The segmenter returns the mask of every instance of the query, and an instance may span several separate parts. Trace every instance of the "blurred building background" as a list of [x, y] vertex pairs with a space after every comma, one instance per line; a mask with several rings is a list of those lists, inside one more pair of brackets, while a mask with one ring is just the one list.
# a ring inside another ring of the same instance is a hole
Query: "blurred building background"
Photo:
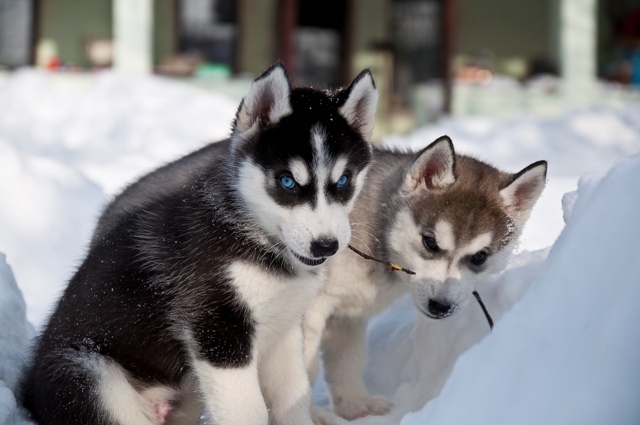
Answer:
[[295, 84], [339, 86], [347, 84], [363, 67], [371, 67], [381, 92], [378, 134], [406, 131], [449, 114], [506, 117], [524, 113], [553, 115], [573, 106], [589, 103], [623, 104], [640, 100], [640, 0], [335, 0], [313, 1], [291, 0], [0, 0], [0, 63], [1, 75], [23, 66], [39, 66], [59, 75], [62, 84], [79, 84], [91, 78], [91, 71], [113, 67], [130, 75], [162, 74], [240, 98], [253, 78], [278, 59], [285, 63]]

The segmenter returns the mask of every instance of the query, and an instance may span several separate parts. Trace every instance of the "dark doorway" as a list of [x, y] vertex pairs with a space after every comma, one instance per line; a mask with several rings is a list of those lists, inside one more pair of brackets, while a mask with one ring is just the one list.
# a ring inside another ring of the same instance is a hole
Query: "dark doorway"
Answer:
[[180, 0], [178, 10], [179, 15], [178, 38], [179, 53], [196, 55], [205, 62], [228, 66], [229, 70], [233, 71], [235, 67], [237, 28], [237, 5], [235, 0]]
[[34, 64], [34, 40], [35, 18], [36, 5], [34, 0], [0, 0], [0, 67], [13, 68]]
[[341, 85], [345, 78], [345, 71], [343, 64], [347, 63], [345, 59], [346, 53], [345, 22], [347, 18], [348, 0], [326, 0], [324, 1], [299, 1], [297, 25], [294, 32], [294, 51], [296, 74], [296, 83], [307, 85], [328, 85], [334, 87]]
[[395, 79], [394, 83], [396, 90], [401, 97], [406, 99], [410, 98], [410, 92], [416, 84], [424, 83], [442, 78], [443, 45], [442, 40], [442, 24], [443, 0], [394, 0], [392, 4], [392, 22], [395, 65]]
[[600, 78], [640, 88], [640, 0], [599, 0], [598, 5], [598, 74]]

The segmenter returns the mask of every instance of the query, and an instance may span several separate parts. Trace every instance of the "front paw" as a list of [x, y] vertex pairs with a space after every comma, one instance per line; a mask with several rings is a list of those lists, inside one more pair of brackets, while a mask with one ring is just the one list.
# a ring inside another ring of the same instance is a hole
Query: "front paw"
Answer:
[[336, 421], [333, 419], [333, 415], [329, 412], [319, 409], [312, 405], [311, 412], [312, 419], [314, 425], [336, 425]]
[[337, 400], [334, 404], [335, 413], [348, 420], [352, 420], [371, 415], [383, 415], [388, 413], [391, 409], [393, 405], [389, 400], [381, 396], [376, 396], [372, 397], [365, 397], [354, 399], [347, 399]]

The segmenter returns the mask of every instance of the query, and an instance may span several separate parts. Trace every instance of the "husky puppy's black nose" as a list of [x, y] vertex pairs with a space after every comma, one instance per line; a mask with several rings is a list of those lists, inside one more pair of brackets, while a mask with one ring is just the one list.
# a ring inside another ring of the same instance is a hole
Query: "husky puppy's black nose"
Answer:
[[447, 317], [451, 315], [455, 309], [454, 305], [449, 304], [445, 304], [435, 300], [431, 299], [428, 304], [428, 310], [431, 315], [435, 318], [439, 319]]
[[328, 257], [333, 255], [337, 252], [339, 247], [339, 243], [336, 239], [328, 238], [321, 238], [311, 242], [310, 251], [311, 255], [316, 258], [323, 257]]

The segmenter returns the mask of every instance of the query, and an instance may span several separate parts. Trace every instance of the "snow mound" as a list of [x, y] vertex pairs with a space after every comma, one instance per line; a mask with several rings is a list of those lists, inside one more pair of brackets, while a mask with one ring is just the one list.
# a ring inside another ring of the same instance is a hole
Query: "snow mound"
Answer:
[[237, 101], [160, 77], [131, 78], [106, 70], [85, 81], [81, 80], [66, 88], [52, 76], [43, 71], [25, 69], [14, 73], [0, 89], [0, 103], [4, 107], [0, 118], [0, 135], [11, 141], [24, 153], [41, 155], [72, 163], [110, 195], [114, 195], [127, 183], [158, 165], [175, 159], [200, 147], [206, 143], [228, 137], [237, 106]]
[[0, 253], [0, 382], [0, 424], [15, 425], [29, 424], [20, 410], [14, 394], [17, 389], [21, 372], [24, 365], [26, 351], [34, 331], [33, 327], [26, 320], [26, 305], [10, 268], [6, 262], [5, 254]]
[[109, 199], [129, 182], [152, 169], [192, 151], [211, 141], [228, 137], [237, 106], [237, 101], [159, 77], [129, 78], [108, 71], [74, 82], [79, 86], [65, 87], [53, 76], [41, 71], [26, 69], [15, 73], [0, 87], [0, 171], [0, 198], [4, 201], [0, 208], [0, 251], [6, 253], [27, 300], [29, 321], [39, 327], [83, 254], [101, 209]]
[[0, 167], [4, 175], [0, 182], [0, 199], [5, 200], [4, 208], [0, 208], [0, 251], [5, 252], [15, 271], [15, 275], [21, 283], [25, 297], [29, 302], [28, 317], [35, 325], [42, 322], [72, 270], [91, 234], [99, 209], [105, 198], [103, 191], [67, 162], [38, 154], [25, 154], [0, 136]]

